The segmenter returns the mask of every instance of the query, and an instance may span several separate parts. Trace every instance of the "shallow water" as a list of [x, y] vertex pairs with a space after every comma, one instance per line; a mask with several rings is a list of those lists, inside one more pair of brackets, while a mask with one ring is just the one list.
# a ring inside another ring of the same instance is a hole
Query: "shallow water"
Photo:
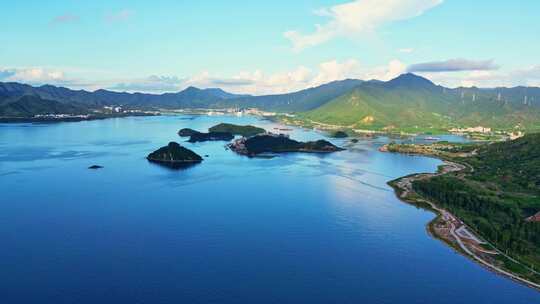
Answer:
[[[74, 123], [42, 124], [0, 124], [0, 176], [1, 206], [0, 219], [2, 283], [0, 287], [2, 303], [401, 303], [539, 303], [540, 293], [489, 272], [427, 235], [425, 225], [434, 215], [400, 202], [385, 182], [410, 173], [434, 171], [440, 162], [435, 159], [377, 152], [377, 148], [388, 139], [383, 138], [366, 140], [350, 146], [345, 139], [330, 139], [334, 143], [346, 146], [349, 150], [329, 155], [289, 154], [270, 159], [245, 158], [224, 149], [224, 142], [182, 143], [201, 155], [209, 155], [202, 164], [183, 170], [171, 170], [146, 162], [145, 155], [171, 141], [184, 141], [175, 134], [182, 127], [202, 130], [221, 122], [260, 125], [272, 131], [276, 124], [251, 117], [206, 116], [164, 116], [128, 118]], [[295, 128], [290, 137], [302, 140], [322, 138], [323, 134]], [[100, 170], [87, 170], [93, 164], [105, 166]]]

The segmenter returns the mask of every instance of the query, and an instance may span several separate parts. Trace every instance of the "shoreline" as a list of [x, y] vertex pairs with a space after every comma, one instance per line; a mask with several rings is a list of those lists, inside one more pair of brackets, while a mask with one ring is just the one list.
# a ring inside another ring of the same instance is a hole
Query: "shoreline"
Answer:
[[[473, 169], [465, 165], [452, 161], [442, 159], [435, 156], [430, 156], [442, 160], [443, 164], [439, 167], [437, 173], [417, 173], [405, 176], [389, 181], [388, 185], [392, 187], [397, 197], [403, 202], [433, 212], [436, 217], [426, 224], [426, 230], [430, 236], [441, 241], [457, 252], [477, 263], [479, 265], [495, 274], [503, 276], [540, 292], [540, 284], [533, 282], [521, 277], [517, 274], [496, 265], [491, 261], [497, 261], [496, 258], [501, 256], [513, 260], [491, 244], [483, 239], [477, 232], [473, 230], [457, 217], [448, 211], [439, 207], [433, 202], [426, 199], [415, 192], [412, 188], [412, 184], [415, 180], [426, 179], [454, 172], [459, 172], [468, 168]], [[489, 245], [492, 249], [483, 249], [481, 245]]]
[[90, 115], [87, 117], [81, 117], [77, 116], [69, 117], [54, 118], [50, 117], [0, 117], [0, 123], [8, 124], [13, 123], [43, 123], [43, 124], [67, 122], [76, 122], [89, 121], [102, 120], [116, 118], [139, 117], [161, 116], [161, 113], [155, 113], [133, 112], [134, 113], [116, 114]]

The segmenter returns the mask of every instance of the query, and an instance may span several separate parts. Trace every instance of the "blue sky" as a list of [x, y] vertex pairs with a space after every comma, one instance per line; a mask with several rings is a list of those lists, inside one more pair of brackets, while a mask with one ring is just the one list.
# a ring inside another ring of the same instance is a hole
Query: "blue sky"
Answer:
[[37, 85], [47, 83], [94, 90], [100, 88], [133, 91], [161, 92], [179, 90], [190, 85], [202, 87], [222, 87], [230, 91], [260, 94], [291, 91], [343, 78], [388, 79], [407, 71], [419, 73], [438, 83], [450, 86], [540, 85], [540, 42], [537, 38], [540, 32], [540, 1], [530, 0], [515, 1], [411, 0], [303, 1], [197, 1], [84, 1], [80, 0], [18, 1], [1, 0], [0, 23], [0, 81], [19, 81]]

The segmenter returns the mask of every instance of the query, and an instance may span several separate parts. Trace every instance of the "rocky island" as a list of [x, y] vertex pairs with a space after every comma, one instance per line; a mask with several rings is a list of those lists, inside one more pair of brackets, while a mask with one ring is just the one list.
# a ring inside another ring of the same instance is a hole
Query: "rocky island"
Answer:
[[239, 154], [250, 156], [255, 156], [264, 153], [277, 153], [296, 152], [319, 153], [330, 153], [345, 150], [325, 140], [312, 141], [308, 142], [301, 142], [291, 139], [287, 135], [279, 134], [265, 134], [263, 135], [258, 135], [248, 138], [242, 138], [235, 141], [229, 145], [229, 148]]
[[221, 123], [210, 128], [209, 131], [212, 132], [225, 132], [230, 133], [234, 135], [239, 135], [245, 137], [249, 137], [265, 133], [266, 131], [265, 129], [250, 125], [245, 125], [245, 126], [226, 123]]
[[166, 146], [161, 148], [151, 153], [147, 156], [147, 160], [151, 162], [157, 163], [162, 165], [174, 168], [180, 168], [190, 164], [198, 163], [202, 162], [203, 158], [194, 152], [186, 148], [175, 142], [171, 142]]

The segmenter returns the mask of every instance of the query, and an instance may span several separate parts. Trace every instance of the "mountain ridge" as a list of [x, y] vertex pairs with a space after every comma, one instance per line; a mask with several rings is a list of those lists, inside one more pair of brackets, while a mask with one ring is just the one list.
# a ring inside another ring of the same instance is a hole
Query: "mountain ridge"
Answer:
[[94, 91], [76, 90], [49, 85], [44, 85], [37, 87], [19, 83], [0, 83], [0, 109], [26, 95], [35, 95], [43, 99], [95, 109], [113, 105], [137, 109], [224, 108], [257, 108], [264, 111], [284, 113], [296, 113], [301, 119], [339, 126], [380, 130], [413, 130], [447, 129], [453, 127], [480, 125], [497, 129], [511, 129], [515, 128], [540, 129], [540, 88], [523, 86], [489, 88], [465, 87], [449, 88], [435, 84], [427, 78], [411, 73], [406, 73], [388, 81], [364, 81], [356, 79], [344, 79], [290, 93], [255, 96], [229, 93], [219, 88], [200, 89], [195, 87], [189, 87], [179, 92], [156, 94], [119, 92], [102, 89]]

